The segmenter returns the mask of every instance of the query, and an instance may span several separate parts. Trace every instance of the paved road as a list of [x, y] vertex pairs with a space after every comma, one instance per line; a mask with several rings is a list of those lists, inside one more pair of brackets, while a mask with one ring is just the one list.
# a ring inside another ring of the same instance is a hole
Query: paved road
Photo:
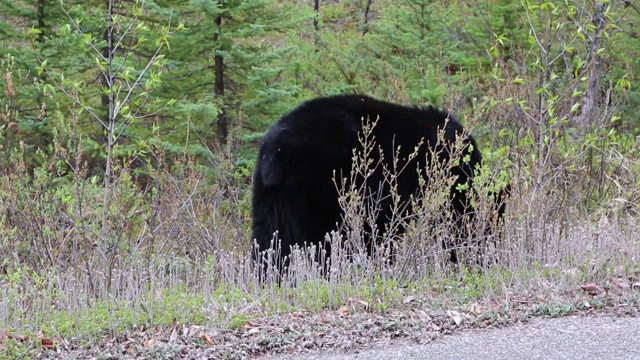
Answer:
[[557, 319], [538, 319], [524, 325], [518, 325], [502, 329], [486, 330], [470, 330], [444, 337], [426, 345], [393, 345], [365, 350], [352, 354], [340, 354], [322, 353], [275, 357], [271, 359], [294, 360], [329, 360], [400, 359], [404, 360], [417, 359], [441, 359], [445, 360], [464, 359], [510, 360], [517, 359], [551, 359], [555, 360], [568, 359], [590, 359], [640, 360], [640, 318], [600, 317], [566, 317]]

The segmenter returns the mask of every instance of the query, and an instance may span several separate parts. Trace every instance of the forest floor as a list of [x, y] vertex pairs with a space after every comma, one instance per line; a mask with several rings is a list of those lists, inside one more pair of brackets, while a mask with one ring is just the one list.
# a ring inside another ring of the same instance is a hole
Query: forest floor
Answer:
[[450, 310], [445, 310], [446, 306], [437, 310], [425, 306], [413, 297], [406, 298], [403, 308], [389, 309], [383, 312], [373, 312], [365, 302], [356, 300], [337, 309], [313, 313], [302, 311], [265, 318], [248, 320], [234, 329], [227, 329], [175, 323], [173, 327], [161, 330], [151, 329], [130, 330], [120, 336], [97, 339], [92, 343], [77, 343], [72, 339], [57, 339], [54, 346], [38, 346], [42, 349], [33, 357], [41, 359], [235, 359], [257, 358], [277, 354], [307, 354], [321, 351], [352, 352], [372, 347], [397, 343], [426, 344], [447, 335], [470, 329], [483, 329], [500, 328], [529, 322], [534, 319], [562, 317], [567, 315], [582, 316], [603, 315], [631, 317], [640, 317], [640, 284], [625, 285], [611, 281], [608, 285], [595, 286], [591, 284], [550, 296], [531, 295], [501, 299], [488, 299], [483, 302], [452, 306]]

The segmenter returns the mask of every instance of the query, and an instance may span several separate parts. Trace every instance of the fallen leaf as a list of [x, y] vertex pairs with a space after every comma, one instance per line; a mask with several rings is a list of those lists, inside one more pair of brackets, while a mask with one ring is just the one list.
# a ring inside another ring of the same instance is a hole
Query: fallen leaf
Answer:
[[251, 321], [247, 321], [243, 326], [243, 327], [245, 330], [249, 330], [255, 328], [259, 328], [262, 326], [258, 323], [256, 323]]
[[293, 316], [297, 318], [304, 318], [305, 314], [304, 315], [304, 310], [300, 311], [299, 311], [292, 313], [292, 317]]
[[415, 300], [415, 296], [410, 295], [410, 296], [405, 297], [403, 300], [403, 304], [407, 304]]
[[209, 346], [213, 346], [214, 345], [214, 341], [212, 339], [209, 335], [205, 333], [201, 333], [199, 337], [201, 339], [206, 342]]
[[459, 312], [451, 310], [449, 310], [445, 313], [454, 321], [454, 323], [458, 326], [462, 323], [463, 319]]
[[41, 341], [42, 346], [45, 348], [50, 350], [55, 348], [54, 342], [50, 339], [46, 338], [42, 338]]
[[473, 304], [468, 305], [465, 310], [466, 313], [471, 313], [475, 315], [479, 315], [482, 314], [483, 310], [483, 307], [477, 303], [473, 303]]
[[10, 338], [10, 336], [8, 332], [8, 330], [4, 329], [0, 329], [0, 346], [3, 346], [3, 340], [6, 339]]
[[585, 285], [581, 286], [581, 289], [588, 293], [590, 295], [597, 295], [599, 288], [593, 283], [592, 283]]
[[421, 321], [428, 322], [426, 321], [431, 321], [432, 319], [425, 311], [421, 310], [417, 310], [416, 313], [418, 317], [419, 317]]
[[348, 308], [345, 306], [341, 306], [337, 311], [338, 314], [342, 316], [347, 317], [349, 314], [349, 308]]
[[185, 337], [189, 335], [194, 336], [195, 334], [202, 333], [204, 328], [203, 326], [195, 325], [190, 325], [185, 331], [183, 335], [185, 336]]
[[156, 339], [152, 338], [153, 339], [149, 339], [144, 342], [143, 345], [144, 348], [148, 348], [156, 344]]
[[613, 285], [618, 287], [622, 289], [629, 289], [630, 287], [630, 286], [625, 280], [621, 279], [613, 279], [614, 278], [610, 279], [610, 281]]
[[175, 325], [170, 336], [169, 341], [171, 343], [175, 343], [178, 339], [178, 335], [177, 328]]

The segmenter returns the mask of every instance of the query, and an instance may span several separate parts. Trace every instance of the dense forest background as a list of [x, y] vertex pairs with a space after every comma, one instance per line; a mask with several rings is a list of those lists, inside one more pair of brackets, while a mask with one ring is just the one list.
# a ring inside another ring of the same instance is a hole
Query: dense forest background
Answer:
[[[635, 24], [640, 10], [633, 1], [580, 2], [560, 1], [541, 2], [487, 1], [217, 1], [2, 1], [0, 30], [2, 54], [3, 169], [12, 166], [11, 153], [20, 148], [29, 167], [34, 168], [57, 154], [54, 143], [64, 144], [73, 133], [91, 175], [104, 175], [108, 159], [135, 167], [137, 175], [148, 172], [159, 150], [169, 163], [182, 156], [191, 157], [201, 169], [217, 170], [213, 160], [228, 144], [239, 165], [250, 168], [259, 135], [283, 113], [305, 99], [321, 95], [350, 92], [368, 94], [399, 103], [431, 104], [451, 110], [468, 122], [493, 149], [506, 144], [497, 137], [538, 131], [540, 124], [562, 123], [562, 132], [575, 128], [581, 134], [591, 127], [614, 129], [621, 134], [638, 133], [637, 36]], [[73, 169], [58, 169], [62, 177]]]
[[[572, 225], [639, 218], [640, 137], [640, 2], [636, 0], [589, 1], [429, 0], [77, 0], [0, 0], [0, 275], [19, 274], [35, 284], [19, 296], [7, 291], [5, 298], [24, 307], [2, 313], [8, 324], [41, 310], [33, 298], [55, 298], [59, 309], [73, 309], [93, 302], [81, 299], [137, 299], [150, 282], [161, 286], [217, 292], [194, 274], [212, 277], [208, 283], [242, 284], [247, 277], [246, 255], [249, 245], [251, 178], [260, 137], [284, 113], [310, 97], [341, 93], [359, 93], [402, 104], [433, 105], [452, 111], [478, 139], [486, 160], [485, 176], [500, 187], [510, 182], [513, 192], [506, 219], [515, 245], [509, 265], [555, 263], [548, 258], [571, 248], [544, 241], [569, 239]], [[588, 263], [587, 249], [579, 255], [557, 255], [564, 261]]]

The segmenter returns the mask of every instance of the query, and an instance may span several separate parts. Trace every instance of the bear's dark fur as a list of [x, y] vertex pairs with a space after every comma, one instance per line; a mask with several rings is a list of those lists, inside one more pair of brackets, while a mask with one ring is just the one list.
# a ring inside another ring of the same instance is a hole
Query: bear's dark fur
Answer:
[[[331, 244], [324, 244], [326, 234], [336, 229], [343, 220], [336, 187], [342, 177], [349, 178], [355, 149], [362, 151], [360, 140], [364, 124], [376, 123], [372, 131], [376, 147], [382, 149], [383, 156], [382, 163], [388, 168], [393, 168], [392, 159], [398, 158], [397, 168], [405, 170], [397, 174], [397, 190], [403, 203], [419, 191], [419, 176], [428, 177], [424, 170], [425, 162], [431, 161], [433, 151], [437, 151], [439, 160], [447, 161], [457, 137], [461, 136], [466, 160], [460, 160], [450, 168], [450, 174], [458, 177], [455, 184], [471, 183], [474, 169], [483, 159], [474, 139], [465, 133], [460, 123], [450, 115], [433, 107], [415, 107], [392, 104], [361, 95], [341, 95], [315, 99], [305, 102], [283, 117], [265, 135], [260, 147], [253, 182], [253, 217], [252, 236], [258, 246], [254, 251], [254, 261], [262, 260], [259, 253], [272, 247], [274, 238], [281, 242], [280, 260], [290, 255], [290, 247], [296, 245], [323, 244], [328, 251]], [[389, 184], [381, 188], [379, 184], [385, 183], [383, 171], [379, 165], [367, 179], [369, 193], [381, 199], [381, 207], [376, 219], [377, 234], [383, 234], [392, 214]], [[473, 216], [468, 197], [469, 193], [454, 186], [451, 190], [451, 209], [458, 219], [466, 215]], [[407, 163], [406, 159], [421, 142], [417, 156]], [[374, 150], [370, 155], [375, 165], [381, 156]], [[418, 176], [417, 165], [422, 170]]]

